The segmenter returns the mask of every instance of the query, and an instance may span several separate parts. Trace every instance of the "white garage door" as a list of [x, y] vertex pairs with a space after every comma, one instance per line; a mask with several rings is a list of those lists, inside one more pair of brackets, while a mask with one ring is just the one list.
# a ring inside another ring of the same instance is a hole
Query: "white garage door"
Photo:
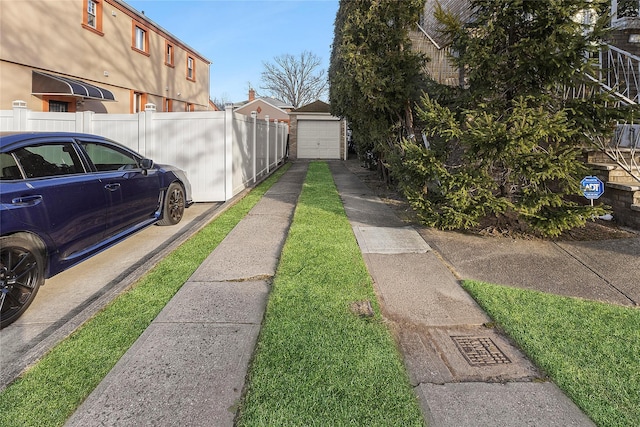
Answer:
[[340, 121], [314, 120], [298, 120], [298, 133], [297, 137], [298, 143], [298, 158], [305, 159], [340, 159]]

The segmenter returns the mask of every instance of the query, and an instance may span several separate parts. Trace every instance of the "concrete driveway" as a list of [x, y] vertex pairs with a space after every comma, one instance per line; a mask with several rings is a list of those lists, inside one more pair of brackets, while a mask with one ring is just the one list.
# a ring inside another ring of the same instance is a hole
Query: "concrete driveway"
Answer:
[[0, 390], [4, 388], [20, 374], [24, 369], [38, 360], [52, 347], [71, 333], [80, 325], [148, 271], [159, 261], [181, 243], [208, 223], [221, 205], [220, 203], [204, 203], [193, 205], [185, 211], [185, 216], [178, 225], [165, 227], [151, 226], [111, 248], [76, 266], [46, 281], [39, 291], [34, 301], [22, 317], [14, 323], [0, 331]]

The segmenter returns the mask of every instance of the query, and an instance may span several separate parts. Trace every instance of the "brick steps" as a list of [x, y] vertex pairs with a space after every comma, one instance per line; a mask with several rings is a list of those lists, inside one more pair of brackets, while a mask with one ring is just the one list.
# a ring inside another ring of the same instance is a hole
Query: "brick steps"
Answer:
[[[633, 177], [630, 173], [625, 170], [608, 157], [604, 152], [587, 150], [585, 153], [585, 162], [595, 176], [602, 180], [605, 184], [605, 192], [601, 198], [602, 202], [612, 207], [614, 216], [619, 224], [640, 230], [640, 182]], [[621, 154], [625, 159], [628, 164], [633, 164], [632, 159], [636, 164], [640, 164], [640, 153], [621, 150]], [[634, 172], [640, 177], [640, 169]]]

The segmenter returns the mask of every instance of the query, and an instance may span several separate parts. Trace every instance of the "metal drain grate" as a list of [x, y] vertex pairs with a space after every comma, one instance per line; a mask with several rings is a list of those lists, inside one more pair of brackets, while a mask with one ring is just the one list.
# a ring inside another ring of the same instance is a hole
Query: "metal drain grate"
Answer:
[[506, 364], [511, 363], [510, 359], [503, 353], [489, 337], [450, 336], [469, 364], [473, 366], [490, 366], [500, 364]]

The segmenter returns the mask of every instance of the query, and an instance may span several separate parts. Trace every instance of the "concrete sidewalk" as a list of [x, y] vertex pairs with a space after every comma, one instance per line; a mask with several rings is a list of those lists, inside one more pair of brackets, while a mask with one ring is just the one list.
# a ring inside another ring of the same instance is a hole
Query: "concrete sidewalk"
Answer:
[[[516, 270], [523, 283], [538, 284], [548, 275], [569, 276], [577, 285], [581, 278], [597, 276], [604, 279], [593, 287], [593, 292], [619, 303], [633, 304], [632, 286], [621, 277], [604, 277], [607, 266], [594, 251], [610, 251], [606, 244], [598, 243], [566, 247], [549, 242], [539, 250], [545, 257], [547, 274], [524, 258], [508, 268], [492, 269], [483, 261], [502, 239], [491, 239], [491, 244], [465, 241], [468, 237], [457, 233], [445, 234], [408, 226], [341, 162], [329, 162], [334, 179], [376, 288], [385, 315], [397, 337], [412, 382], [429, 426], [589, 426], [594, 424], [552, 383], [539, 380], [543, 377], [506, 337], [483, 325], [490, 320], [458, 284], [459, 277], [492, 280]], [[261, 323], [270, 286], [309, 164], [297, 161], [206, 260], [68, 422], [68, 426], [124, 425], [191, 426], [231, 426]], [[637, 261], [637, 242], [620, 251]], [[567, 257], [581, 259], [566, 271]]]
[[270, 287], [306, 173], [308, 163], [295, 163], [216, 248], [88, 398], [68, 421], [66, 426], [231, 426], [242, 391], [246, 374], [260, 328]]
[[540, 380], [542, 376], [511, 342], [493, 329], [482, 326], [491, 320], [460, 286], [457, 278], [440, 257], [413, 227], [408, 227], [363, 183], [341, 163], [331, 163], [331, 170], [378, 294], [385, 315], [395, 330], [410, 378], [418, 396], [428, 425], [441, 427], [490, 426], [587, 426], [594, 425], [554, 384]]

